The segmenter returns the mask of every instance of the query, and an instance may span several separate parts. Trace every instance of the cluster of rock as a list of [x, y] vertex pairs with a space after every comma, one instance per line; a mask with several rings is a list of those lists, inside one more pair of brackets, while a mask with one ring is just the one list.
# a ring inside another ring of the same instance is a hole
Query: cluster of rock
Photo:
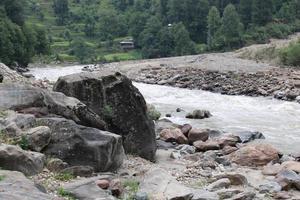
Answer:
[[[292, 199], [300, 194], [299, 183], [300, 178], [299, 171], [300, 164], [295, 156], [289, 156], [283, 155], [271, 145], [259, 142], [252, 143], [251, 141], [265, 138], [260, 132], [239, 132], [230, 134], [223, 132], [204, 129], [193, 130], [191, 126], [186, 124], [182, 126], [169, 122], [165, 120], [156, 122], [159, 126], [170, 127], [161, 130], [160, 139], [158, 143], [162, 149], [174, 149], [169, 152], [172, 159], [187, 163], [185, 171], [180, 171], [176, 170], [172, 172], [177, 178], [177, 180], [186, 185], [200, 184], [202, 189], [211, 192], [211, 195], [217, 195], [217, 199], [265, 199], [268, 195], [275, 199]], [[164, 142], [171, 142], [175, 144], [170, 145]]]
[[[61, 78], [55, 86], [55, 90], [61, 92], [54, 92], [37, 87], [16, 80], [15, 83], [5, 82], [0, 84], [0, 165], [2, 169], [22, 172], [28, 177], [42, 172], [45, 167], [56, 173], [69, 173], [75, 176], [89, 176], [96, 172], [115, 171], [121, 166], [125, 157], [125, 153], [134, 154], [153, 161], [155, 159], [156, 145], [154, 123], [148, 116], [146, 103], [139, 91], [134, 87], [129, 79], [119, 73], [98, 77], [81, 74]], [[12, 180], [5, 178], [13, 172], [7, 171], [0, 171], [1, 183], [5, 192], [0, 191], [0, 199], [21, 199], [22, 195], [27, 197], [24, 190], [20, 190], [16, 197], [7, 197], [9, 191], [15, 189], [13, 184], [7, 187]], [[13, 176], [18, 176], [21, 181], [24, 177], [16, 172]], [[53, 199], [46, 195], [41, 195], [41, 199]], [[36, 199], [37, 194], [31, 196], [27, 199]], [[4, 73], [4, 81], [7, 77]]]
[[273, 70], [271, 71], [251, 73], [227, 71], [227, 72], [205, 70], [194, 68], [183, 68], [161, 67], [156, 68], [145, 68], [140, 71], [139, 75], [135, 79], [135, 81], [153, 84], [173, 86], [182, 88], [197, 89], [205, 90], [218, 93], [230, 95], [264, 96], [272, 96], [279, 99], [291, 101], [296, 101], [300, 102], [300, 81], [296, 74], [295, 77], [289, 76], [289, 80], [285, 80], [284, 75], [279, 72]]

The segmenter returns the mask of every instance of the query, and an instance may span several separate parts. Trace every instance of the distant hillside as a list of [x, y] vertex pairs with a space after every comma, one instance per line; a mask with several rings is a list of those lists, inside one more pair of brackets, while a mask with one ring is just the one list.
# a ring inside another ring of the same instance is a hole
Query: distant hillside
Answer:
[[[300, 0], [171, 0], [20, 0], [24, 5], [24, 13], [27, 20], [26, 24], [46, 29], [51, 45], [51, 51], [50, 55], [35, 56], [33, 62], [79, 62], [83, 63], [106, 62], [147, 58], [156, 58], [197, 54], [207, 52], [228, 51], [248, 45], [268, 42], [270, 38], [285, 38], [289, 35], [300, 30]], [[125, 50], [120, 46], [121, 41], [132, 42], [129, 49]], [[134, 49], [130, 48], [134, 45]]]

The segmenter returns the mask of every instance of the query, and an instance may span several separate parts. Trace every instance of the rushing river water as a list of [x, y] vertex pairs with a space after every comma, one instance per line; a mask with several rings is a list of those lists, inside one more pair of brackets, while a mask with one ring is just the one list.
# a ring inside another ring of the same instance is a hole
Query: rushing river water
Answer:
[[[196, 127], [203, 128], [208, 128], [227, 131], [236, 131], [245, 130], [262, 132], [266, 138], [266, 142], [270, 143], [277, 147], [284, 153], [300, 153], [300, 104], [282, 101], [260, 97], [256, 98], [252, 97], [222, 95], [204, 91], [175, 88], [164, 86], [150, 85], [139, 83], [134, 83], [144, 96], [147, 102], [153, 104], [164, 114], [168, 113], [172, 114], [171, 121], [182, 124], [189, 123]], [[56, 81], [59, 76], [80, 72], [83, 66], [73, 66], [69, 67], [58, 67], [36, 68], [32, 68], [30, 73], [37, 78], [46, 78], [52, 81]], [[188, 112], [197, 109], [205, 109], [210, 111], [214, 115], [211, 118], [202, 120], [190, 120], [184, 118], [184, 112], [180, 113], [176, 113], [176, 108], [181, 108]]]

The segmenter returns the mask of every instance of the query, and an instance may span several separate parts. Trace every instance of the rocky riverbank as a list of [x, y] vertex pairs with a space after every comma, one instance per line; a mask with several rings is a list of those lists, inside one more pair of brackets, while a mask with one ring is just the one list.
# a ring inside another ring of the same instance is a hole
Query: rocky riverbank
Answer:
[[[10, 200], [36, 199], [49, 200], [75, 200], [117, 199], [136, 200], [196, 200], [241, 199], [249, 200], [280, 199], [297, 199], [300, 195], [299, 155], [282, 155], [279, 150], [264, 142], [264, 133], [246, 131], [242, 132], [225, 132], [221, 130], [199, 129], [187, 124], [175, 124], [166, 119], [158, 120], [160, 114], [152, 105], [147, 105], [143, 97], [127, 77], [119, 73], [101, 74], [82, 73], [62, 77], [56, 82], [53, 92], [34, 82], [10, 81], [3, 73], [3, 81], [0, 85], [0, 198]], [[200, 120], [211, 116], [208, 111], [196, 110], [185, 117]], [[179, 108], [176, 112], [182, 112]]]
[[262, 96], [271, 96], [279, 99], [291, 101], [296, 101], [300, 103], [300, 72], [292, 69], [275, 69], [263, 71], [253, 72], [223, 71], [214, 71], [188, 67], [186, 68], [158, 67], [153, 68], [149, 67], [140, 70], [140, 71], [134, 81], [146, 83], [171, 86], [183, 88], [195, 89], [199, 89], [223, 94], [230, 95]]

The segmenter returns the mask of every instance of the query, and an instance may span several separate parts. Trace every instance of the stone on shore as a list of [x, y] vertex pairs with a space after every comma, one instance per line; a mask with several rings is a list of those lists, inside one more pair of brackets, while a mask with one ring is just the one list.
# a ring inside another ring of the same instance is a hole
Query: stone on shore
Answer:
[[220, 146], [218, 142], [211, 140], [207, 140], [209, 141], [204, 142], [200, 140], [195, 142], [194, 141], [193, 146], [195, 146], [198, 151], [204, 151], [215, 150], [219, 150], [220, 148]]
[[250, 144], [243, 147], [231, 154], [229, 156], [232, 162], [244, 166], [256, 167], [257, 166], [263, 166], [267, 164], [272, 161], [280, 159], [279, 158], [279, 152], [272, 146], [268, 144]]
[[186, 118], [193, 119], [203, 119], [208, 118], [212, 116], [210, 112], [206, 110], [195, 110], [191, 113], [188, 113], [186, 116]]
[[165, 129], [160, 132], [160, 137], [163, 141], [170, 142], [175, 142], [179, 144], [186, 144], [188, 143], [188, 139], [185, 136], [181, 131], [179, 128], [174, 128], [176, 129]]
[[18, 171], [23, 173], [27, 176], [35, 175], [36, 174], [40, 173], [43, 169], [45, 162], [45, 157], [43, 154], [35, 152], [27, 151], [24, 150], [17, 146], [4, 144], [0, 144], [0, 167], [4, 169], [9, 170]]
[[201, 129], [193, 128], [189, 131], [188, 136], [188, 140], [190, 144], [193, 144], [195, 142], [201, 140], [199, 141], [204, 141], [208, 140], [209, 136], [209, 134], [210, 130], [208, 129]]
[[82, 73], [61, 77], [54, 86], [54, 91], [61, 92], [68, 96], [76, 97], [96, 113], [104, 118], [108, 125], [109, 131], [121, 135], [123, 138], [123, 143], [126, 153], [138, 155], [149, 160], [155, 160], [156, 144], [154, 127], [154, 123], [148, 116], [146, 103], [143, 97], [137, 88], [133, 86], [131, 80], [119, 73], [112, 74], [104, 76], [88, 73]]

